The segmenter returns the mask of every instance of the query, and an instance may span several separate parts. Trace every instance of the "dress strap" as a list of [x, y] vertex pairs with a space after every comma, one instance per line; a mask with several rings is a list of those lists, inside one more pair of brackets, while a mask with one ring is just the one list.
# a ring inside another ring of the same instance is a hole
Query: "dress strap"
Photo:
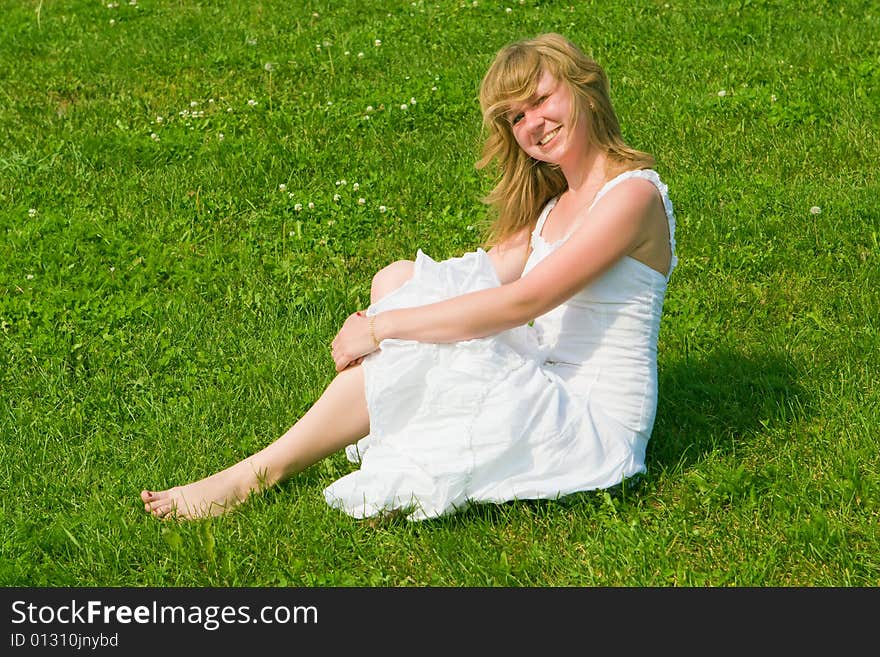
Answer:
[[536, 240], [540, 235], [550, 212], [558, 200], [558, 196], [552, 198], [546, 203], [539, 216], [531, 235], [531, 242], [533, 247]]

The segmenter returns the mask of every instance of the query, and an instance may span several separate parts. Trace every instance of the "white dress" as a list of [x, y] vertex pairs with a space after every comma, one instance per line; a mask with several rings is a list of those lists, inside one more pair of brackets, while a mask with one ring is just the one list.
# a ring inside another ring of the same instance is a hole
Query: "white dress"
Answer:
[[[594, 206], [613, 186], [631, 177], [643, 177], [657, 186], [665, 206], [673, 255], [667, 276], [628, 256], [565, 302], [529, 324], [488, 337], [447, 344], [435, 344], [396, 339], [382, 340], [381, 348], [362, 361], [371, 434], [345, 449], [347, 457], [361, 467], [324, 489], [326, 502], [358, 519], [401, 509], [411, 521], [440, 516], [476, 503], [560, 497], [574, 492], [611, 487], [645, 470], [645, 452], [655, 418], [657, 399], [657, 338], [668, 277], [676, 263], [674, 244], [675, 219], [666, 188], [654, 170], [628, 171], [605, 184], [593, 202]], [[478, 249], [463, 256], [437, 262], [418, 250], [412, 279], [370, 307], [367, 314], [437, 302], [453, 296], [501, 285], [487, 252]], [[543, 208], [532, 235], [532, 248], [523, 276], [567, 239], [548, 244], [540, 235], [555, 198]]]

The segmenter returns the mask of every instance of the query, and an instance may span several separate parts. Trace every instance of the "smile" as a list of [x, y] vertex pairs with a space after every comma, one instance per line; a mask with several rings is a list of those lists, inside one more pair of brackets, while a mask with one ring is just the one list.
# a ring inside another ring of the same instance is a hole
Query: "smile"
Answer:
[[562, 127], [561, 125], [556, 128], [548, 133], [539, 141], [539, 145], [543, 146], [550, 142], [558, 133]]

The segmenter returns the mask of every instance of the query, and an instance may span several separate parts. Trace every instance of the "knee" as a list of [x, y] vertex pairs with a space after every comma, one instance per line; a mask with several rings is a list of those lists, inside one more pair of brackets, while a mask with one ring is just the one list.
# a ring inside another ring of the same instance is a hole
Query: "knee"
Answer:
[[371, 291], [371, 304], [376, 302], [400, 286], [412, 277], [414, 265], [414, 262], [410, 260], [400, 260], [392, 263], [385, 267], [375, 274], [372, 280]]

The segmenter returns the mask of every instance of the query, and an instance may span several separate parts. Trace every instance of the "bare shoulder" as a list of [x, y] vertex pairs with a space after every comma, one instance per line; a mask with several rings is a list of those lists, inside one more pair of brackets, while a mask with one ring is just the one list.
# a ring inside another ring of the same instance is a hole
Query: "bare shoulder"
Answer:
[[506, 238], [494, 246], [492, 250], [498, 249], [499, 252], [508, 252], [510, 251], [524, 248], [528, 246], [531, 234], [531, 227], [524, 227]]
[[510, 283], [520, 277], [524, 268], [528, 253], [530, 243], [531, 227], [524, 227], [492, 247], [488, 252], [496, 271], [497, 276], [502, 284]]
[[609, 191], [605, 211], [616, 215], [613, 220], [624, 226], [632, 234], [631, 247], [627, 254], [663, 274], [669, 271], [671, 256], [669, 227], [662, 195], [654, 183], [644, 178], [633, 177], [619, 183], [615, 188]]
[[658, 210], [665, 216], [662, 198], [656, 185], [648, 179], [637, 177], [632, 177], [618, 183], [606, 194], [603, 210], [626, 216], [636, 221], [644, 221], [656, 216]]

